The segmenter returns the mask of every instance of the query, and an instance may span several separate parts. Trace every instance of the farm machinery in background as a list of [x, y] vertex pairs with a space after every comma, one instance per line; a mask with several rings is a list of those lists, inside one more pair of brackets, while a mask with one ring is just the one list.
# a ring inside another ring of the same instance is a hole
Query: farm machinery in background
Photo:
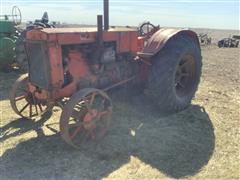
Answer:
[[19, 116], [29, 119], [33, 119], [47, 111], [51, 111], [54, 106], [59, 106], [62, 110], [60, 120], [60, 134], [64, 141], [74, 147], [79, 148], [82, 144], [88, 140], [97, 140], [104, 136], [110, 126], [112, 110], [113, 110], [112, 101], [106, 93], [116, 87], [122, 86], [128, 83], [132, 89], [140, 89], [159, 111], [171, 113], [180, 111], [184, 109], [189, 105], [197, 90], [200, 79], [202, 62], [200, 45], [197, 34], [191, 30], [165, 29], [155, 26], [150, 23], [146, 23], [137, 30], [129, 27], [109, 27], [109, 9], [108, 0], [104, 0], [104, 16], [100, 15], [97, 16], [97, 28], [36, 28], [27, 32], [26, 39], [26, 47], [29, 67], [28, 73], [20, 77], [15, 83], [10, 93], [10, 101], [12, 108]]
[[239, 46], [240, 36], [238, 35], [234, 35], [234, 37], [233, 35], [231, 39], [231, 37], [222, 39], [223, 40], [218, 41], [218, 46], [219, 48], [226, 47], [233, 47], [231, 48], [237, 47]]
[[15, 62], [16, 58], [16, 43], [21, 33], [17, 28], [16, 26], [21, 24], [21, 20], [22, 18], [20, 9], [16, 6], [15, 5], [12, 9], [12, 14], [10, 15], [1, 15], [0, 18], [0, 67], [3, 68], [7, 68], [13, 64]]
[[27, 70], [28, 65], [26, 52], [25, 50], [24, 43], [26, 36], [27, 31], [29, 31], [35, 28], [40, 27], [49, 28], [53, 28], [54, 26], [53, 24], [49, 24], [48, 16], [47, 12], [45, 12], [42, 18], [42, 19], [29, 23], [26, 28], [23, 28], [18, 25], [21, 25], [22, 17], [20, 9], [16, 6], [15, 5], [12, 9], [12, 15], [1, 15], [0, 18], [0, 69], [2, 69], [7, 70], [11, 68], [11, 66], [15, 66], [26, 72]]
[[212, 41], [211, 37], [207, 36], [209, 35], [205, 33], [202, 33], [198, 34], [198, 37], [201, 45], [211, 45]]

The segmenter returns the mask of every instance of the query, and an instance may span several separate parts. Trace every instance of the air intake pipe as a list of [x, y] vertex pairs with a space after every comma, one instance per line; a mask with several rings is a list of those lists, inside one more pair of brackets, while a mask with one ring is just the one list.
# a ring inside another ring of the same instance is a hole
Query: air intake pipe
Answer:
[[104, 8], [104, 29], [106, 32], [109, 28], [109, 0], [104, 0], [103, 4]]

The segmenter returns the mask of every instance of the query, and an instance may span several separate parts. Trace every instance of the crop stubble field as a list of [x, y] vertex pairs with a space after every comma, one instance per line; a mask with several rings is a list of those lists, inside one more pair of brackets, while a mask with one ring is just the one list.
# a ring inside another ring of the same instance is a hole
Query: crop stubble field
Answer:
[[[128, 93], [123, 88], [110, 93], [114, 103], [114, 110], [111, 129], [105, 138], [96, 144], [91, 142], [83, 146], [81, 150], [73, 149], [63, 142], [58, 133], [52, 130], [58, 130], [58, 122], [61, 111], [56, 108], [51, 116], [46, 116], [33, 122], [19, 118], [11, 109], [8, 98], [8, 94], [12, 84], [20, 74], [16, 72], [6, 73], [0, 73], [0, 81], [1, 95], [0, 100], [1, 112], [1, 149], [0, 174], [1, 180], [10, 179], [109, 179], [166, 179], [170, 178], [193, 179], [240, 179], [239, 146], [239, 115], [240, 108], [239, 83], [240, 54], [238, 48], [227, 49], [229, 48], [219, 49], [214, 45], [207, 47], [202, 47], [203, 65], [201, 81], [199, 88], [193, 101], [189, 108], [177, 114], [166, 116], [159, 114], [140, 94]], [[211, 34], [218, 38], [219, 31]]]

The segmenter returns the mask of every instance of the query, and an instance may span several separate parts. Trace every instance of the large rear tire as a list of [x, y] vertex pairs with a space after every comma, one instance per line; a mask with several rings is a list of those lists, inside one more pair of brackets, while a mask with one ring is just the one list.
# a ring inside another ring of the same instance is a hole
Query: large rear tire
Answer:
[[165, 46], [157, 55], [153, 57], [152, 62], [152, 66], [149, 75], [147, 87], [145, 91], [148, 96], [153, 102], [157, 105], [161, 112], [167, 113], [171, 113], [180, 111], [184, 109], [189, 105], [197, 90], [200, 81], [202, 62], [201, 51], [199, 46], [194, 39], [190, 37], [186, 34], [180, 34], [169, 40]]

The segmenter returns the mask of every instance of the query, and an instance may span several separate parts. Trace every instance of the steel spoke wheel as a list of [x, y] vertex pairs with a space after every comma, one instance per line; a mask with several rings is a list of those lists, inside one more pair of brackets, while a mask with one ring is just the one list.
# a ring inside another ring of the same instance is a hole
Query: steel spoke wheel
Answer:
[[10, 93], [10, 101], [12, 108], [16, 114], [17, 114], [22, 117], [27, 119], [31, 119], [43, 114], [45, 112], [48, 110], [46, 103], [43, 102], [39, 100], [35, 97], [33, 93], [31, 93], [28, 89], [28, 75], [26, 74], [18, 78], [16, 82], [14, 84]]
[[142, 24], [141, 25], [139, 28], [139, 32], [141, 36], [149, 36], [158, 30], [159, 30], [160, 27], [159, 26], [155, 26], [149, 22], [146, 22]]
[[106, 93], [100, 90], [91, 88], [87, 88], [77, 92], [77, 93], [73, 95], [64, 107], [61, 115], [60, 122], [60, 129], [62, 138], [70, 145], [76, 148], [78, 148], [84, 143], [90, 140], [98, 140], [102, 138], [106, 133], [110, 125], [111, 116], [112, 112], [112, 104], [110, 99]]
[[12, 15], [13, 21], [16, 25], [20, 25], [22, 20], [22, 17], [20, 9], [16, 6], [13, 6], [12, 11]]

